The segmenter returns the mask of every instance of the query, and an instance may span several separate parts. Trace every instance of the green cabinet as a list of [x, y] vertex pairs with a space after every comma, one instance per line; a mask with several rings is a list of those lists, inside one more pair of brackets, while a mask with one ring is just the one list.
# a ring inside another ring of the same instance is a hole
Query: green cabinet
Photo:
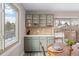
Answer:
[[35, 40], [31, 40], [32, 47], [32, 51], [39, 51], [39, 39], [33, 39]]
[[51, 44], [52, 42], [53, 44], [53, 41], [51, 37], [25, 37], [24, 42], [24, 50], [27, 51], [43, 51], [41, 46], [40, 43], [41, 42], [43, 46], [45, 51], [47, 51], [47, 47], [49, 43], [48, 44], [49, 40], [52, 40]]
[[24, 50], [27, 51], [39, 51], [39, 37], [25, 37], [24, 42]]
[[32, 44], [31, 37], [25, 37], [24, 40], [24, 51], [32, 51]]
[[39, 37], [32, 37], [31, 41], [32, 47], [32, 51], [39, 51]]

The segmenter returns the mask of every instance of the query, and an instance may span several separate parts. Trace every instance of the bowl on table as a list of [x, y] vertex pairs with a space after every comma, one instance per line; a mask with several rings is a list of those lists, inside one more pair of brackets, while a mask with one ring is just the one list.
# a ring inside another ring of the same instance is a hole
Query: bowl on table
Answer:
[[60, 51], [64, 49], [60, 46], [53, 46], [53, 48], [52, 46], [53, 50], [58, 51]]

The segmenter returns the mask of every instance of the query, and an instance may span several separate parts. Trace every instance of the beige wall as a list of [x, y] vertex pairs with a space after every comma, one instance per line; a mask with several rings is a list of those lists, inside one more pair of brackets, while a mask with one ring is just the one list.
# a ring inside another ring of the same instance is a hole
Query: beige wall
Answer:
[[49, 35], [53, 33], [52, 27], [35, 27], [37, 28], [33, 27], [31, 28], [27, 28], [27, 32], [26, 30], [27, 33], [28, 29], [30, 29], [30, 35]]
[[22, 5], [18, 3], [19, 4], [15, 3], [17, 4], [12, 4], [19, 8], [19, 43], [18, 43], [14, 46], [12, 47], [2, 54], [2, 56], [17, 56], [25, 54], [24, 53], [24, 41], [25, 29], [25, 22], [24, 24], [25, 20], [25, 11]]
[[53, 27], [30, 27], [32, 28], [27, 28], [26, 32], [26, 34], [29, 29], [30, 31], [30, 35], [48, 35], [53, 34], [54, 30], [53, 31]]
[[53, 11], [49, 12], [41, 12], [35, 11], [37, 12], [32, 11], [28, 11], [25, 13], [30, 14], [53, 14], [54, 16], [54, 18], [79, 18], [79, 12], [75, 11], [76, 12], [70, 12], [72, 11], [66, 12], [63, 11], [59, 12], [51, 12]]

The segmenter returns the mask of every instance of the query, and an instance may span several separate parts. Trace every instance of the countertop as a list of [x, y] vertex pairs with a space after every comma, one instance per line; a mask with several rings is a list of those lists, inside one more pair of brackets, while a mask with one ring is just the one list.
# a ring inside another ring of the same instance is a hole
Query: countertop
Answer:
[[53, 37], [55, 35], [26, 35], [23, 37], [51, 37], [52, 36]]

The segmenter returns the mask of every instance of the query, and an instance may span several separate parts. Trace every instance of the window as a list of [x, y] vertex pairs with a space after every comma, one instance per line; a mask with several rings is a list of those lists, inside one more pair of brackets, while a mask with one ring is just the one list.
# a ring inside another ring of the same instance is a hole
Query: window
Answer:
[[5, 47], [6, 47], [16, 42], [17, 41], [16, 36], [16, 27], [17, 23], [16, 25], [17, 20], [16, 22], [17, 18], [17, 12], [15, 8], [9, 4], [5, 4], [5, 21], [4, 30], [5, 42]]
[[[18, 42], [18, 30], [19, 32], [18, 27], [19, 27], [18, 24], [18, 10], [14, 5], [7, 3], [3, 4], [0, 4], [0, 50], [3, 49], [3, 50], [8, 47], [17, 42]], [[2, 13], [2, 11], [3, 11], [3, 12]]]

